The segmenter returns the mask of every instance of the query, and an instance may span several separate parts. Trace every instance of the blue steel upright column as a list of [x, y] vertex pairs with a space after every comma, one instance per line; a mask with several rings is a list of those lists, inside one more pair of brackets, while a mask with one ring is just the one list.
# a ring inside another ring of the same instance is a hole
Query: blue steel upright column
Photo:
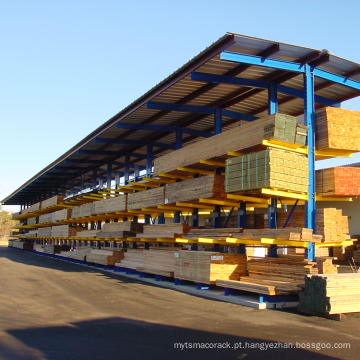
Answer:
[[[175, 149], [177, 150], [181, 148], [182, 148], [182, 128], [179, 126], [177, 126], [176, 129], [176, 138]], [[175, 211], [174, 216], [173, 222], [176, 223], [180, 223], [180, 216], [181, 212], [179, 211]], [[177, 181], [179, 181], [178, 179]]]
[[[304, 90], [305, 94], [304, 103], [304, 122], [308, 129], [308, 160], [309, 174], [308, 197], [308, 201], [306, 202], [305, 221], [305, 226], [310, 229], [315, 229], [315, 120], [314, 97], [314, 77], [313, 68], [309, 65], [305, 65], [304, 82]], [[310, 259], [315, 260], [315, 247], [314, 243], [308, 243], [307, 254], [307, 258]]]
[[[222, 131], [222, 110], [221, 108], [217, 108], [215, 109], [214, 126], [214, 134], [216, 135], [221, 133]], [[215, 208], [213, 212], [213, 228], [220, 228], [221, 226], [221, 209], [220, 205], [215, 205]]]
[[[270, 81], [268, 91], [268, 115], [274, 114], [278, 111], [277, 88], [277, 84]], [[277, 198], [271, 198], [271, 202], [268, 207], [268, 228], [273, 229], [277, 228]], [[271, 245], [268, 249], [268, 257], [277, 257], [277, 245]]]

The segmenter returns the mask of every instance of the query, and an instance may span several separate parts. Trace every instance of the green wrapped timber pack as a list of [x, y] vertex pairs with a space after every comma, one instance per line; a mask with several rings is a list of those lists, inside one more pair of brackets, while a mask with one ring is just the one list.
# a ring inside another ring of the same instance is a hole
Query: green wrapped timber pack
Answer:
[[265, 150], [229, 159], [226, 162], [226, 193], [233, 193], [247, 191], [254, 191], [263, 188], [267, 188], [300, 193], [305, 193], [308, 189], [308, 162], [305, 155], [279, 149], [269, 148]]

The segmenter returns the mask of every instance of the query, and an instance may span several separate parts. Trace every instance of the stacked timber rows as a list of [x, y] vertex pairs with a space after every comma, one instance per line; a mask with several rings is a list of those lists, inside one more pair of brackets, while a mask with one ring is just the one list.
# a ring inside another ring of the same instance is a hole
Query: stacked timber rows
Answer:
[[[46, 244], [33, 250], [64, 256], [76, 260], [134, 270], [139, 272], [172, 277], [178, 279], [272, 295], [297, 294], [299, 287], [311, 285], [309, 279], [323, 272], [337, 272], [337, 267], [333, 265], [327, 248], [315, 247], [322, 258], [313, 263], [288, 249], [288, 255], [275, 258], [259, 258], [254, 256], [254, 247], [247, 247], [246, 254], [237, 254], [235, 246], [247, 241], [263, 247], [276, 242], [291, 242], [302, 248], [304, 243], [339, 242], [346, 240], [349, 231], [347, 218], [338, 210], [333, 208], [317, 209], [315, 232], [304, 228], [304, 209], [294, 213], [292, 219], [294, 227], [289, 223], [286, 229], [264, 229], [267, 225], [264, 215], [260, 225], [255, 213], [251, 219], [251, 230], [237, 227], [237, 222], [228, 222], [233, 227], [218, 229], [194, 228], [182, 223], [146, 225], [131, 221], [103, 223], [100, 230], [89, 230], [84, 226], [72, 226], [93, 221], [104, 222], [108, 215], [112, 219], [165, 212], [181, 203], [190, 203], [189, 212], [197, 206], [212, 208], [216, 201], [228, 202], [227, 194], [257, 195], [265, 188], [294, 193], [300, 195], [306, 194], [308, 186], [308, 165], [306, 155], [290, 150], [304, 147], [306, 143], [307, 128], [296, 123], [296, 118], [287, 115], [273, 114], [195, 143], [154, 159], [154, 181], [157, 176], [158, 183], [148, 190], [122, 194], [116, 193], [111, 197], [69, 208], [62, 208], [64, 197], [56, 196], [34, 205], [15, 216], [31, 216], [26, 223], [33, 229], [31, 238], [79, 241], [83, 242], [97, 241], [96, 250], [90, 246], [79, 246], [76, 252], [56, 244]], [[359, 128], [340, 136], [332, 130], [339, 122], [338, 117], [350, 114], [340, 109], [325, 108], [317, 111], [316, 148], [323, 151], [360, 150], [360, 139], [355, 139], [360, 133], [360, 116], [350, 113]], [[359, 168], [334, 168], [316, 172], [316, 190], [320, 196], [355, 196], [360, 194], [357, 185]], [[205, 250], [212, 250], [211, 244], [219, 244], [221, 251], [190, 251], [191, 243], [206, 244]], [[201, 159], [210, 160], [226, 168], [225, 175], [214, 173], [214, 165], [201, 163]], [[283, 227], [288, 217], [287, 213], [279, 211], [277, 222], [279, 228]], [[24, 242], [13, 240], [11, 246], [26, 247]], [[177, 241], [190, 244], [185, 248], [172, 246]], [[133, 243], [133, 248], [117, 248], [125, 242]], [[114, 247], [98, 248], [107, 241], [111, 241]], [[193, 173], [200, 169], [198, 177], [192, 178], [186, 170]], [[280, 146], [287, 145], [287, 150], [269, 146], [269, 144]], [[156, 245], [145, 250], [144, 242]], [[176, 175], [183, 181], [175, 182]], [[229, 220], [224, 217], [223, 225]]]

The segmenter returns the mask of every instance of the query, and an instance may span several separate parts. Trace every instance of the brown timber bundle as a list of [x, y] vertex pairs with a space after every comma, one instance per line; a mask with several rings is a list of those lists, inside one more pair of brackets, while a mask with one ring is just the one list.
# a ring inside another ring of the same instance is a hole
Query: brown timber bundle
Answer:
[[[80, 231], [77, 231], [75, 235], [73, 237], [90, 238], [95, 238], [98, 231], [99, 230], [86, 230], [80, 229]], [[79, 228], [76, 229], [79, 230]]]
[[175, 250], [143, 250], [143, 261], [142, 265], [137, 267], [137, 271], [142, 272], [170, 277], [174, 277], [175, 261], [175, 254], [178, 254], [179, 249]]
[[48, 222], [52, 223], [55, 222], [55, 213], [53, 212], [45, 214], [39, 216], [39, 224], [42, 223], [50, 223]]
[[31, 217], [33, 218], [28, 218], [27, 221], [27, 225], [32, 225], [36, 224], [37, 218], [35, 217]]
[[73, 219], [81, 217], [81, 208], [80, 206], [76, 206], [71, 209], [71, 218]]
[[356, 312], [360, 312], [360, 273], [342, 273], [339, 274], [312, 275], [305, 278], [305, 286], [304, 291], [299, 293], [300, 300], [299, 307], [299, 311], [302, 308], [326, 314], [335, 314]]
[[333, 265], [333, 258], [331, 257], [316, 257], [316, 266], [318, 269], [318, 273], [321, 274], [333, 274], [338, 273], [338, 266], [340, 265]]
[[87, 246], [83, 247], [77, 247], [77, 251], [71, 251], [69, 255], [68, 256], [69, 258], [77, 260], [84, 261], [86, 260], [86, 255], [90, 253], [93, 249], [90, 247]]
[[332, 150], [336, 149], [354, 151], [360, 151], [360, 112], [356, 111], [332, 107], [326, 107], [316, 111], [315, 131], [316, 149], [321, 150]]
[[315, 264], [302, 258], [298, 259], [288, 258], [255, 258], [248, 261], [250, 265], [248, 270], [249, 276], [242, 276], [239, 282], [233, 282], [232, 284], [216, 283], [221, 286], [271, 295], [275, 295], [297, 293], [299, 288], [298, 287], [304, 284], [304, 274], [310, 274], [317, 273], [317, 269], [312, 267]]
[[131, 249], [127, 249], [127, 252], [124, 253], [124, 258], [119, 262], [115, 263], [115, 266], [123, 267], [136, 270], [137, 268], [142, 266], [143, 264], [143, 250]]
[[330, 257], [330, 247], [326, 247], [320, 246], [322, 247], [315, 247], [315, 257]]
[[29, 212], [33, 212], [37, 211], [41, 209], [41, 202], [37, 202], [39, 203], [34, 204], [29, 207]]
[[94, 203], [87, 203], [89, 204], [84, 204], [80, 206], [80, 215], [81, 217], [90, 216], [94, 214], [93, 210], [94, 208]]
[[180, 237], [187, 234], [191, 228], [188, 224], [184, 223], [174, 223], [172, 224], [164, 224], [148, 225], [144, 225], [143, 232], [136, 235], [137, 238], [173, 238]]
[[38, 237], [51, 237], [52, 235], [52, 227], [42, 227], [38, 229]]
[[[236, 228], [238, 223], [238, 220], [236, 215], [232, 216], [231, 215], [229, 220], [227, 216], [221, 216], [220, 219], [220, 228], [224, 228], [226, 223], [228, 224], [227, 226], [231, 228]], [[246, 217], [246, 228], [250, 228], [250, 229], [254, 228], [255, 218], [255, 216], [253, 212], [247, 212]], [[205, 218], [205, 223], [204, 227], [207, 229], [212, 229], [213, 227], [213, 219], [214, 218], [210, 217], [209, 218]]]
[[90, 253], [86, 255], [86, 261], [92, 263], [104, 265], [114, 265], [119, 262], [124, 258], [124, 253], [127, 249], [120, 249], [117, 251], [113, 251], [98, 249], [93, 249]]
[[278, 189], [279, 190], [304, 193], [308, 188], [308, 161], [306, 155], [300, 154], [293, 152], [272, 148], [229, 159], [226, 162], [226, 193], [234, 193], [246, 191], [253, 191], [262, 188]]
[[318, 195], [325, 196], [356, 196], [360, 195], [360, 167], [335, 167], [331, 168], [319, 170], [316, 171], [316, 191]]
[[50, 198], [46, 200], [42, 201], [41, 205], [41, 209], [45, 209], [52, 206], [62, 203], [62, 202], [65, 197], [65, 196], [60, 195], [56, 195], [56, 196]]
[[278, 114], [273, 114], [248, 123], [200, 141], [160, 157], [154, 160], [154, 176], [175, 170], [179, 167], [187, 166], [199, 163], [200, 159], [209, 159], [225, 157], [229, 151], [244, 151], [244, 149], [251, 150], [251, 148], [261, 145], [263, 140], [274, 140], [291, 143], [295, 143], [296, 131], [296, 118], [288, 115]]
[[70, 218], [71, 216], [71, 209], [65, 209], [57, 211], [56, 210], [54, 217], [55, 222], [61, 221], [62, 220], [66, 220]]
[[51, 232], [51, 236], [54, 237], [64, 237], [79, 236], [79, 232], [81, 232], [87, 230], [83, 228], [71, 227], [68, 225], [61, 225], [59, 226], [53, 226]]
[[155, 207], [159, 205], [164, 205], [165, 201], [165, 187], [158, 187], [160, 188], [154, 188], [149, 190], [141, 191], [137, 192], [139, 193], [128, 194], [127, 199], [128, 197], [128, 210], [136, 210], [149, 207]]
[[355, 250], [354, 253], [354, 260], [356, 263], [360, 263], [360, 250]]
[[169, 204], [179, 202], [186, 201], [190, 201], [197, 200], [201, 198], [206, 198], [219, 197], [226, 198], [224, 179], [222, 175], [210, 175], [204, 176], [167, 185], [166, 184], [165, 191], [165, 203]]
[[315, 233], [323, 236], [323, 242], [345, 241], [347, 237], [346, 235], [349, 231], [348, 222], [348, 217], [342, 215], [342, 210], [334, 208], [325, 208], [321, 209], [316, 209], [315, 216]]
[[190, 229], [187, 235], [183, 235], [182, 238], [186, 239], [197, 240], [200, 238], [207, 238], [221, 240], [226, 240], [227, 237], [232, 237], [236, 238], [240, 236], [243, 230], [242, 228], [219, 228], [217, 229]]
[[129, 221], [125, 222], [105, 223], [101, 231], [97, 231], [96, 236], [98, 238], [119, 238], [134, 237], [138, 233], [142, 233], [144, 225], [141, 223], [137, 223]]
[[33, 245], [31, 243], [19, 240], [13, 240], [12, 239], [11, 244], [9, 240], [9, 245], [16, 248], [26, 250], [33, 250]]
[[232, 280], [238, 280], [242, 276], [246, 275], [247, 271], [247, 260], [246, 255], [240, 254], [224, 254], [216, 252], [198, 251], [179, 251], [179, 257], [176, 258], [174, 278], [209, 284], [215, 284], [217, 279]]
[[97, 214], [114, 213], [117, 211], [126, 211], [127, 209], [127, 195], [122, 195], [124, 196], [116, 196], [113, 198], [108, 199], [94, 202], [93, 204], [93, 208], [91, 209], [92, 213], [93, 214]]

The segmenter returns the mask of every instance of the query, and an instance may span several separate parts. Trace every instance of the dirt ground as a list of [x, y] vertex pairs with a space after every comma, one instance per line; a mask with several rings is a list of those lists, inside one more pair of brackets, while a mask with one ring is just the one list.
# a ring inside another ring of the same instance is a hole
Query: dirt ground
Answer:
[[[295, 311], [257, 310], [233, 304], [197, 297], [124, 277], [120, 275], [36, 255], [0, 246], [0, 360], [7, 359], [23, 360], [28, 359], [72, 360], [115, 359], [279, 359], [360, 359], [359, 344], [360, 314], [349, 315], [341, 322], [305, 315]], [[290, 349], [290, 344], [299, 346]]]

